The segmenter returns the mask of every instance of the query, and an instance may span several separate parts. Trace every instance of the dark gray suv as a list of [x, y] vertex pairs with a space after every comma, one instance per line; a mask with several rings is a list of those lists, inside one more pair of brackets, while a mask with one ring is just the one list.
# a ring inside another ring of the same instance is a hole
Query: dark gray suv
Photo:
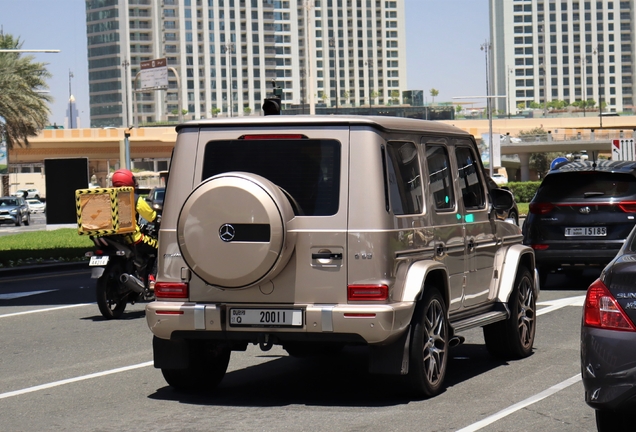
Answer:
[[604, 266], [612, 260], [621, 247], [636, 222], [636, 162], [600, 160], [595, 162], [589, 161], [569, 162], [558, 166], [546, 175], [529, 206], [529, 213], [523, 227], [524, 243], [534, 249], [541, 285], [545, 283], [547, 275], [552, 271], [564, 265], [582, 264]]

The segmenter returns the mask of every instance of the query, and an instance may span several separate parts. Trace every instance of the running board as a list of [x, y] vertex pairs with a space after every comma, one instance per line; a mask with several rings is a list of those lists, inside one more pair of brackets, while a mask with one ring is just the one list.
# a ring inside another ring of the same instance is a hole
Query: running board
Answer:
[[507, 311], [492, 311], [480, 315], [455, 322], [451, 324], [455, 333], [467, 330], [473, 328], [480, 327], [500, 321], [507, 319], [509, 315]]

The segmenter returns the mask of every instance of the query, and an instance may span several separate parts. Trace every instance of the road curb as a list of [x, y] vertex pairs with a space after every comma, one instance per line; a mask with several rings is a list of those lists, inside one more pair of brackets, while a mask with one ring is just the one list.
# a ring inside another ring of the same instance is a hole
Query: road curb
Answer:
[[88, 261], [83, 262], [72, 262], [48, 263], [44, 264], [30, 265], [8, 268], [0, 268], [0, 278], [5, 277], [36, 274], [83, 269], [88, 269]]

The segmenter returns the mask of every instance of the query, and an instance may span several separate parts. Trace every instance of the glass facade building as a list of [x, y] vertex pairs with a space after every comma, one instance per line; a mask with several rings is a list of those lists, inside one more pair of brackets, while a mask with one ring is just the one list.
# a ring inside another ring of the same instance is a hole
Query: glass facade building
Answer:
[[515, 113], [518, 107], [545, 106], [557, 100], [571, 103], [584, 100], [593, 101], [597, 111], [601, 102], [605, 112], [634, 112], [634, 58], [634, 0], [490, 0], [493, 94], [508, 96], [496, 100], [497, 109], [504, 113]]
[[[309, 103], [309, 75], [314, 79], [314, 102], [331, 106], [355, 106], [386, 103], [399, 97], [406, 88], [406, 68], [404, 0], [86, 0], [91, 127], [127, 126], [140, 122], [176, 120], [180, 110], [187, 110], [186, 119], [260, 114], [263, 99], [271, 95], [274, 85], [281, 87], [283, 108]], [[169, 84], [167, 90], [136, 92], [140, 85], [138, 77], [140, 61], [166, 57], [169, 69]]]

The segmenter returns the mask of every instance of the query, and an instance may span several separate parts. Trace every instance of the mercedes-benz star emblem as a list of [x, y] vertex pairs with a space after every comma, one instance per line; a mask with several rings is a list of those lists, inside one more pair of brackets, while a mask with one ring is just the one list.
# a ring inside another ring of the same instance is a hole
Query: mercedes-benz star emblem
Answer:
[[232, 225], [228, 224], [223, 224], [219, 229], [219, 236], [222, 241], [226, 242], [230, 242], [234, 239], [235, 235], [235, 229]]
[[582, 214], [590, 214], [591, 210], [591, 208], [587, 206], [586, 206], [579, 208], [579, 212]]

